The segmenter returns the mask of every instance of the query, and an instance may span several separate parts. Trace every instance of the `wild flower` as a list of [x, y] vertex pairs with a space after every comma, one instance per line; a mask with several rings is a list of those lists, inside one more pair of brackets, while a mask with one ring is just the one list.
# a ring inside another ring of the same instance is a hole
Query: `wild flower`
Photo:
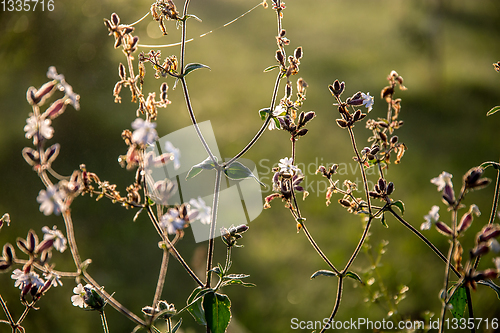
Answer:
[[56, 250], [62, 253], [64, 252], [67, 247], [67, 241], [65, 237], [61, 231], [56, 228], [58, 227], [54, 225], [52, 229], [50, 229], [46, 226], [43, 227], [42, 230], [44, 233], [44, 240], [46, 240], [50, 239], [54, 240], [53, 245]]
[[38, 274], [32, 271], [25, 272], [19, 269], [15, 269], [10, 277], [15, 280], [14, 286], [17, 287], [22, 290], [25, 287], [29, 285], [41, 287], [43, 286], [45, 282], [40, 278]]
[[165, 150], [171, 155], [170, 159], [173, 161], [174, 165], [174, 169], [176, 170], [180, 168], [180, 158], [181, 154], [179, 149], [174, 147], [172, 143], [170, 141], [166, 141], [165, 144]]
[[211, 207], [206, 205], [204, 200], [200, 197], [196, 198], [198, 199], [194, 199], [194, 198], [189, 201], [190, 207], [190, 214], [195, 213], [196, 213], [196, 217], [193, 219], [198, 220], [203, 224], [210, 224], [211, 218]]
[[37, 198], [38, 203], [40, 203], [40, 211], [44, 213], [44, 215], [50, 215], [53, 213], [57, 215], [66, 210], [66, 207], [63, 201], [65, 196], [64, 191], [58, 189], [57, 186], [50, 186], [45, 190], [41, 189]]
[[431, 209], [428, 214], [423, 217], [427, 221], [423, 223], [422, 223], [420, 227], [421, 230], [429, 230], [433, 224], [434, 224], [439, 221], [439, 216], [440, 218], [439, 211], [439, 206], [433, 205]]
[[55, 130], [51, 126], [51, 119], [42, 119], [38, 117], [33, 114], [30, 114], [30, 117], [26, 119], [26, 124], [23, 130], [26, 132], [25, 137], [30, 140], [33, 136], [33, 144], [37, 146], [38, 142], [44, 139], [51, 139]]
[[141, 118], [136, 118], [132, 124], [132, 128], [135, 130], [132, 134], [132, 142], [136, 144], [143, 145], [148, 145], [153, 144], [158, 137], [157, 133], [155, 129], [157, 123], [152, 123], [148, 120], [144, 120]]
[[447, 185], [452, 188], [453, 188], [453, 184], [451, 181], [453, 175], [447, 172], [443, 171], [439, 176], [431, 179], [431, 183], [432, 183], [437, 186], [437, 191], [442, 191], [446, 186]]
[[85, 287], [89, 288], [93, 288], [92, 287], [89, 283], [84, 287], [80, 282], [73, 290], [74, 295], [71, 298], [72, 304], [81, 308], [87, 308], [88, 305], [86, 304], [85, 300], [86, 292]]

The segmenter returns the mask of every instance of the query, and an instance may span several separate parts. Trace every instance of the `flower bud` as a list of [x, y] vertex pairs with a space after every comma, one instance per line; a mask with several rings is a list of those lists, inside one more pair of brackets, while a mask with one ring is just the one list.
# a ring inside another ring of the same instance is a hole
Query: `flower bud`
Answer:
[[391, 144], [396, 144], [398, 141], [398, 136], [392, 136], [390, 140]]
[[43, 157], [44, 161], [45, 164], [50, 165], [55, 159], [58, 155], [59, 153], [60, 147], [61, 146], [57, 143], [53, 145], [46, 150]]
[[470, 253], [473, 258], [484, 255], [485, 254], [489, 252], [489, 246], [486, 244], [482, 243], [478, 245], [473, 249], [472, 249]]
[[52, 103], [46, 111], [45, 111], [43, 116], [48, 118], [53, 119], [64, 113], [67, 104], [64, 98], [61, 98]]
[[119, 25], [120, 21], [120, 20], [119, 16], [115, 13], [112, 13], [111, 16], [111, 21], [115, 26]]
[[12, 263], [15, 258], [16, 258], [15, 254], [15, 250], [11, 244], [10, 243], [6, 243], [3, 248], [2, 255], [3, 253], [3, 257], [7, 263]]
[[285, 62], [284, 57], [281, 51], [277, 49], [275, 57], [278, 62], [283, 66], [285, 65]]
[[308, 130], [309, 129], [304, 128], [300, 129], [300, 130], [296, 132], [294, 136], [296, 137], [300, 137], [306, 135], [308, 131]]
[[500, 234], [500, 226], [497, 224], [491, 224], [493, 225], [488, 225], [484, 227], [478, 235], [478, 243], [485, 242], [489, 241], [490, 239], [498, 237]]
[[301, 46], [297, 48], [296, 47], [294, 54], [295, 59], [301, 59], [303, 55], [302, 47]]
[[438, 231], [447, 236], [449, 236], [453, 235], [453, 232], [451, 228], [446, 224], [440, 221], [439, 221], [435, 224], [438, 230]]
[[380, 178], [379, 177], [378, 184], [380, 191], [378, 192], [382, 193], [385, 193], [386, 191], [386, 180], [382, 178]]
[[394, 186], [393, 182], [389, 182], [387, 185], [386, 193], [387, 195], [391, 195], [394, 190]]
[[337, 125], [342, 128], [345, 128], [349, 126], [347, 125], [349, 125], [347, 121], [343, 119], [336, 119]]
[[47, 239], [45, 240], [44, 240], [39, 244], [35, 250], [36, 253], [40, 253], [45, 251], [49, 249], [53, 246], [54, 240], [55, 239]]
[[338, 202], [343, 206], [346, 208], [352, 207], [351, 206], [351, 205], [349, 201], [345, 199], [339, 199]]
[[119, 65], [119, 75], [121, 79], [122, 80], [126, 80], [126, 71], [125, 67], [121, 62]]

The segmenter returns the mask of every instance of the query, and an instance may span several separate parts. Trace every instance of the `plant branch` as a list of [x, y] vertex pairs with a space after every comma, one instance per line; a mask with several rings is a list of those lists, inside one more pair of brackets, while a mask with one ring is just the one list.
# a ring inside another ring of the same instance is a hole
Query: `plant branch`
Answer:
[[338, 278], [339, 278], [338, 283], [337, 294], [335, 304], [331, 314], [328, 321], [323, 327], [320, 333], [323, 333], [332, 322], [339, 308], [342, 296], [343, 282], [343, 276], [340, 275]]
[[208, 251], [207, 258], [206, 275], [206, 279], [205, 288], [209, 288], [211, 284], [211, 273], [213, 256], [214, 248], [214, 243], [215, 231], [217, 215], [219, 195], [221, 176], [222, 169], [218, 168], [216, 174], [213, 203], [212, 208], [212, 214], [210, 228]]

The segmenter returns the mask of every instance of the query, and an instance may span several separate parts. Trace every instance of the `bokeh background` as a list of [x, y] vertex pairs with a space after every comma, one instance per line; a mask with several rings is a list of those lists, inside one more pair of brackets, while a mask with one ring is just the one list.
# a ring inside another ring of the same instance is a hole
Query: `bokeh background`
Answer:
[[[288, 0], [282, 23], [291, 42], [288, 52], [301, 45], [304, 51], [299, 74], [309, 85], [304, 111], [314, 110], [318, 116], [309, 125], [310, 132], [298, 142], [297, 161], [311, 167], [306, 180], [314, 189], [301, 207], [313, 236], [335, 265], [342, 267], [353, 251], [362, 231], [361, 217], [347, 214], [337, 203], [325, 206], [323, 180], [311, 172], [320, 164], [336, 162], [354, 166], [347, 133], [334, 124], [337, 112], [327, 86], [337, 79], [346, 82], [346, 95], [361, 90], [376, 97], [371, 117], [385, 117], [386, 107], [378, 92], [387, 84], [386, 77], [393, 68], [404, 77], [408, 90], [396, 94], [403, 99], [401, 118], [406, 122], [397, 135], [409, 148], [400, 165], [390, 165], [388, 179], [395, 183], [394, 197], [406, 203], [405, 219], [418, 228], [433, 204], [440, 205], [442, 220], [450, 220], [436, 187], [428, 181], [444, 170], [454, 175], [455, 187], [459, 188], [462, 175], [471, 167], [499, 158], [499, 114], [486, 118], [486, 111], [500, 103], [500, 76], [491, 65], [500, 59], [500, 2], [493, 0], [460, 1], [456, 0], [358, 1], [321, 0], [307, 1]], [[115, 50], [102, 20], [116, 11], [124, 23], [132, 23], [149, 11], [150, 1], [54, 0], [55, 11], [0, 12], [0, 214], [10, 212], [12, 223], [0, 232], [0, 243], [13, 242], [32, 228], [40, 235], [43, 225], [64, 227], [61, 217], [41, 215], [36, 197], [43, 185], [22, 158], [21, 148], [32, 145], [22, 132], [30, 109], [24, 96], [28, 87], [44, 84], [47, 68], [54, 64], [81, 97], [81, 111], [69, 109], [52, 123], [56, 133], [50, 143], [60, 142], [61, 152], [53, 167], [67, 176], [83, 162], [102, 179], [115, 183], [123, 193], [135, 174], [120, 167], [116, 159], [127, 151], [120, 134], [135, 118], [136, 105], [130, 103], [127, 89], [122, 90], [123, 104], [114, 104], [111, 90], [118, 79], [118, 64], [126, 59], [120, 50]], [[274, 64], [276, 20], [274, 11], [260, 7], [226, 28], [217, 29], [254, 6], [258, 1], [236, 0], [192, 1], [190, 11], [204, 21], [190, 20], [187, 34], [195, 40], [187, 45], [187, 62], [200, 62], [212, 68], [192, 73], [187, 79], [198, 121], [211, 120], [222, 156], [233, 156], [247, 143], [262, 124], [257, 111], [269, 105], [276, 73], [263, 73], [263, 69]], [[250, 274], [249, 282], [257, 284], [255, 288], [229, 287], [224, 290], [232, 299], [232, 332], [290, 332], [291, 319], [320, 321], [329, 316], [334, 302], [337, 280], [324, 277], [308, 279], [315, 270], [327, 268], [302, 234], [297, 234], [293, 219], [277, 201], [270, 210], [263, 211], [240, 242], [246, 247], [234, 250], [233, 272]], [[72, 204], [77, 240], [83, 259], [93, 258], [89, 273], [122, 303], [136, 313], [152, 300], [161, 257], [157, 236], [144, 214], [134, 223], [134, 211], [86, 196]], [[387, 218], [388, 230], [376, 220], [369, 243], [375, 250], [382, 241], [389, 241], [370, 289], [346, 280], [338, 321], [353, 318], [387, 319], [389, 309], [385, 297], [366, 303], [382, 283], [390, 298], [407, 285], [406, 298], [398, 304], [398, 313], [403, 319], [421, 320], [426, 310], [439, 315], [441, 304], [438, 298], [445, 266], [428, 248], [393, 218]], [[40, 310], [31, 312], [23, 324], [28, 332], [97, 332], [101, 329], [98, 315], [72, 306], [70, 300], [75, 281], [64, 280], [64, 286], [52, 289], [39, 303]], [[269, 183], [269, 168], [291, 153], [288, 135], [282, 131], [267, 132], [245, 157], [254, 161], [263, 180]], [[177, 262], [171, 259], [162, 298], [182, 309], [194, 285]], [[160, 137], [190, 124], [180, 88], [168, 92], [173, 104], [159, 113], [158, 130]], [[467, 196], [465, 204], [477, 203], [482, 213], [462, 240], [466, 252], [473, 244], [474, 236], [488, 220], [493, 190], [493, 186]], [[156, 24], [150, 17], [135, 27], [141, 43], [160, 45], [177, 42], [181, 37], [173, 22], [167, 22], [168, 37], [162, 37]], [[472, 295], [476, 317], [499, 318], [500, 301], [492, 290], [480, 286]], [[203, 276], [207, 243], [195, 244], [189, 230], [178, 248], [189, 263]], [[9, 273], [0, 274], [0, 291], [16, 319], [24, 311]], [[134, 325], [110, 307], [107, 312], [111, 332], [130, 332]], [[59, 270], [73, 270], [70, 253], [53, 254]], [[363, 277], [370, 264], [368, 257], [362, 252], [351, 268]], [[423, 233], [445, 253], [447, 240], [434, 229]], [[188, 314], [183, 316], [185, 333], [204, 331]], [[149, 67], [145, 91], [157, 91], [162, 80], [155, 80]], [[359, 124], [355, 129], [359, 146], [364, 146], [370, 133]], [[224, 260], [223, 244], [217, 239], [215, 262]], [[491, 254], [483, 259], [480, 267], [492, 267]], [[163, 56], [179, 53], [179, 48], [162, 49]], [[350, 173], [338, 178], [355, 180], [358, 175]], [[215, 31], [201, 39], [197, 36], [211, 30]], [[495, 177], [493, 170], [487, 169], [486, 176]], [[0, 331], [9, 331], [5, 324]]]

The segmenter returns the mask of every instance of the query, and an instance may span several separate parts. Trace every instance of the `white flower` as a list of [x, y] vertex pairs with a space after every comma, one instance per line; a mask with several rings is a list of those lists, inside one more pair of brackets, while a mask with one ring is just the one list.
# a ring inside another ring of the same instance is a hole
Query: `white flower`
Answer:
[[301, 170], [295, 166], [294, 167], [292, 158], [288, 158], [286, 157], [282, 159], [280, 159], [280, 163], [278, 165], [280, 168], [280, 173], [297, 174], [301, 174]]
[[366, 94], [362, 93], [363, 103], [363, 105], [369, 110], [367, 110], [369, 113], [372, 109], [374, 102], [374, 97], [372, 96], [370, 96], [369, 92]]
[[155, 128], [157, 123], [152, 123], [147, 120], [143, 120], [142, 118], [137, 118], [131, 125], [134, 130], [135, 130], [132, 135], [132, 142], [145, 145], [154, 143], [158, 136]]
[[51, 186], [45, 190], [40, 190], [39, 194], [37, 198], [38, 203], [40, 203], [40, 211], [44, 213], [47, 216], [53, 213], [57, 215], [66, 210], [65, 205], [63, 201], [64, 197], [64, 193], [55, 186]]
[[277, 105], [272, 113], [272, 115], [276, 117], [276, 116], [280, 116], [281, 115], [288, 110], [285, 109], [287, 108], [285, 108], [280, 104], [278, 105]]
[[51, 284], [53, 287], [57, 287], [58, 285], [62, 286], [63, 284], [61, 280], [60, 281], [60, 276], [52, 272], [48, 273], [43, 273], [44, 276], [47, 281], [50, 280], [52, 280]]
[[56, 229], [58, 228], [54, 224], [53, 229], [50, 229], [46, 226], [43, 227], [42, 230], [44, 233], [44, 240], [51, 239], [55, 240], [54, 241], [53, 245], [56, 250], [62, 253], [64, 252], [67, 247], [67, 241], [63, 234], [60, 230]]
[[473, 204], [472, 204], [469, 209], [469, 213], [472, 214], [474, 214], [479, 217], [481, 214], [481, 213], [477, 205]]
[[85, 288], [93, 289], [93, 287], [89, 284], [88, 283], [85, 287], [80, 283], [72, 291], [76, 294], [71, 297], [72, 304], [81, 308], [85, 308], [88, 306], [87, 305], [84, 298], [86, 294], [86, 292]]
[[438, 222], [440, 216], [439, 215], [439, 207], [435, 205], [434, 205], [429, 212], [429, 214], [424, 216], [424, 220], [425, 218], [426, 222], [422, 223], [420, 229], [423, 230], [427, 230], [431, 228], [432, 224]]
[[[493, 238], [489, 241], [488, 245], [492, 251], [492, 252], [496, 253], [500, 253], [500, 243], [494, 238]], [[496, 259], [498, 259], [498, 263], [497, 267], [500, 266], [500, 261], [500, 257]], [[500, 267], [498, 268], [500, 271]]]
[[179, 211], [176, 209], [170, 208], [167, 212], [167, 213], [162, 216], [160, 222], [160, 226], [165, 229], [167, 230], [168, 234], [172, 235], [176, 233], [177, 230], [180, 230], [184, 228], [186, 224], [186, 221], [181, 218], [180, 219]]
[[[26, 132], [25, 137], [29, 139], [35, 136], [35, 135], [39, 135], [44, 138], [48, 139], [52, 138], [54, 131], [50, 125], [52, 120], [48, 119], [38, 119], [35, 115], [31, 115], [26, 121], [27, 125], [25, 125], [24, 130]], [[37, 141], [37, 137], [35, 140]]]
[[170, 141], [166, 141], [165, 145], [165, 149], [167, 152], [171, 154], [171, 160], [173, 161], [174, 165], [174, 169], [176, 170], [180, 168], [180, 151], [179, 149], [174, 147]]
[[77, 111], [80, 108], [79, 101], [80, 96], [78, 94], [74, 93], [72, 86], [67, 83], [63, 74], [58, 74], [55, 67], [53, 66], [52, 66], [48, 68], [47, 76], [50, 80], [51, 79], [58, 81], [58, 88], [59, 90], [64, 92], [67, 97], [70, 101], [69, 104], [73, 105], [73, 106]]
[[445, 187], [447, 185], [449, 185], [452, 189], [453, 187], [451, 180], [453, 176], [453, 175], [443, 171], [439, 176], [432, 179], [431, 178], [431, 183], [436, 184], [434, 185], [438, 186], [438, 191], [442, 191]]
[[29, 285], [29, 284], [38, 286], [39, 287], [43, 286], [45, 282], [41, 279], [37, 273], [33, 272], [24, 273], [23, 271], [19, 269], [15, 269], [12, 274], [11, 277], [12, 279], [16, 280], [14, 286], [17, 287], [22, 290], [25, 286]]
[[190, 211], [189, 215], [192, 216], [193, 213], [197, 213], [195, 216], [195, 220], [199, 220], [203, 224], [210, 224], [211, 220], [211, 207], [206, 205], [204, 201], [201, 197], [198, 197], [198, 199], [191, 199], [189, 202], [190, 206], [195, 208]]
[[55, 186], [51, 186], [45, 190], [40, 190], [39, 194], [37, 198], [38, 203], [40, 203], [40, 211], [44, 213], [44, 215], [49, 215], [53, 213], [57, 215], [66, 210], [65, 204], [63, 203], [64, 198], [64, 192], [60, 190]]
[[268, 129], [271, 130], [278, 129], [279, 131], [279, 128], [277, 127], [275, 122], [274, 119], [271, 119], [269, 123]]

